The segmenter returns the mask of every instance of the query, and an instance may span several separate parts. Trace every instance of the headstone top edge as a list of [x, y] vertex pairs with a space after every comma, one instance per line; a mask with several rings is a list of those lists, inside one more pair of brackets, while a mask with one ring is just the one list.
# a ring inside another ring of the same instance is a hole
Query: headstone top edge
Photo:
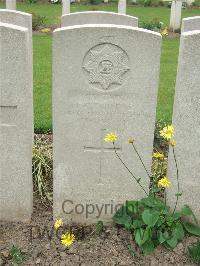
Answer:
[[24, 12], [14, 10], [10, 9], [0, 9], [0, 13], [13, 13], [26, 16], [31, 18], [32, 16], [32, 14]]
[[200, 30], [190, 30], [192, 31], [187, 31], [182, 33], [181, 36], [184, 37], [196, 35], [199, 35], [200, 34]]
[[138, 20], [138, 17], [133, 16], [124, 14], [116, 13], [117, 12], [102, 11], [85, 11], [81, 12], [76, 12], [68, 14], [66, 14], [62, 15], [62, 18], [72, 16], [86, 14], [108, 14], [117, 15], [119, 16], [132, 18], [136, 20]]
[[193, 17], [189, 17], [183, 18], [183, 22], [190, 20], [200, 19], [200, 16], [191, 16]]
[[28, 28], [15, 25], [7, 23], [0, 22], [0, 28], [8, 28], [20, 31], [27, 32], [28, 32]]
[[66, 27], [62, 27], [57, 29], [52, 32], [55, 34], [64, 31], [77, 29], [88, 28], [107, 28], [126, 29], [138, 32], [148, 33], [149, 35], [153, 35], [158, 37], [161, 38], [162, 38], [161, 34], [157, 32], [151, 31], [149, 30], [136, 27], [128, 26], [124, 25], [106, 24], [86, 24], [84, 25], [75, 25]]

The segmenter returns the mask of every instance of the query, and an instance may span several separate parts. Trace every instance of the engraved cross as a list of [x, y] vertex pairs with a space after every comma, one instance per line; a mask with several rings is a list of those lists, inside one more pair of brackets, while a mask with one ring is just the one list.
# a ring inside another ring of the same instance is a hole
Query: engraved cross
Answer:
[[[107, 148], [109, 147], [104, 147], [104, 137], [106, 130], [107, 129], [101, 129], [101, 138], [100, 147], [86, 146], [84, 146], [84, 152], [89, 152], [100, 153], [100, 159], [99, 172], [99, 176], [98, 185], [103, 185], [102, 176], [102, 169], [103, 157], [105, 152], [115, 152], [115, 151], [113, 147]], [[117, 147], [115, 148], [117, 152], [121, 152], [121, 148]]]

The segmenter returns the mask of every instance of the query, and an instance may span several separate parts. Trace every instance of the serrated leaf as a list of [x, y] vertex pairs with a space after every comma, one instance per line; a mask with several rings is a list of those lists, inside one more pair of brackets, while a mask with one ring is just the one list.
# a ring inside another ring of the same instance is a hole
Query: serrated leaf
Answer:
[[200, 236], [200, 227], [194, 224], [190, 223], [188, 223], [184, 222], [183, 224], [186, 231], [193, 235]]
[[159, 212], [157, 211], [152, 210], [148, 209], [147, 209], [145, 210], [144, 210], [142, 214], [142, 218], [145, 224], [151, 227], [153, 227], [155, 225], [159, 218]]

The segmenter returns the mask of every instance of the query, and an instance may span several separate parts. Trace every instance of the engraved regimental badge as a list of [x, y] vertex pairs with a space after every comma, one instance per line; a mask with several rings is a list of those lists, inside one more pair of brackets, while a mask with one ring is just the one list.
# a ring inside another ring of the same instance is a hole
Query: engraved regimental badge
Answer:
[[104, 90], [108, 90], [116, 88], [123, 84], [125, 78], [127, 73], [130, 69], [128, 56], [125, 51], [120, 48], [119, 46], [108, 43], [104, 44], [100, 44], [90, 49], [86, 54], [83, 61], [82, 67], [87, 76], [89, 80], [89, 83], [95, 85], [99, 89]]

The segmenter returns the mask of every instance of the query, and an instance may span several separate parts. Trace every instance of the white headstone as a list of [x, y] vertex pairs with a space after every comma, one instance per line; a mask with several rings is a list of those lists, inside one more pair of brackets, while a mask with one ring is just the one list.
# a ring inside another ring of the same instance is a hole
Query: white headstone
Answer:
[[[128, 142], [128, 137], [132, 135], [136, 140], [136, 144], [142, 155], [144, 161], [150, 172], [156, 110], [156, 104], [159, 73], [161, 35], [157, 33], [142, 29], [118, 25], [90, 25], [68, 27], [59, 29], [54, 32], [53, 51], [53, 109], [54, 151], [54, 218], [61, 217], [68, 221], [92, 223], [98, 220], [110, 221], [117, 205], [128, 199], [136, 199], [145, 196], [144, 192], [139, 188], [135, 182], [116, 157], [111, 143], [106, 143], [103, 139], [105, 134], [115, 130], [119, 137], [116, 146], [118, 154], [122, 157], [133, 171], [137, 177], [143, 177], [141, 182], [147, 190], [149, 181], [147, 176], [132, 148]], [[94, 208], [94, 212], [87, 217], [86, 212], [87, 204], [92, 204], [89, 211]], [[98, 215], [98, 208], [103, 208], [101, 215]], [[81, 214], [82, 206], [84, 209]], [[104, 204], [108, 204], [106, 208]]]
[[80, 12], [63, 15], [61, 19], [61, 25], [62, 27], [78, 25], [93, 24], [108, 24], [125, 25], [129, 26], [138, 27], [138, 18], [131, 16], [115, 13], [111, 12], [97, 11], [88, 11], [86, 12]]
[[70, 0], [62, 0], [62, 15], [69, 14], [70, 12]]
[[16, 10], [16, 0], [6, 0], [6, 9], [15, 10]]
[[[181, 37], [179, 57], [175, 99], [174, 103], [173, 122], [176, 131], [175, 138], [177, 142], [176, 150], [176, 154], [179, 171], [180, 186], [180, 190], [183, 194], [179, 199], [178, 210], [185, 204], [190, 205], [200, 222], [200, 165], [199, 161], [200, 157], [200, 47], [200, 30], [198, 31], [192, 31], [183, 33]], [[176, 199], [175, 195], [177, 187], [176, 178], [176, 169], [172, 152], [170, 152], [169, 167], [169, 176], [172, 182], [172, 185], [168, 192], [168, 198], [171, 205], [173, 207]]]
[[200, 16], [196, 16], [192, 17], [188, 17], [183, 19], [182, 22], [182, 28], [181, 32], [183, 32], [195, 30], [200, 30]]
[[194, 0], [186, 0], [187, 5], [188, 7], [192, 6], [192, 4], [196, 1]]
[[33, 195], [32, 182], [32, 151], [33, 129], [33, 114], [32, 79], [30, 53], [29, 45], [30, 41], [27, 28], [16, 26], [9, 24], [0, 23], [0, 84], [0, 172], [0, 220], [11, 221], [29, 221], [32, 211], [32, 199]]
[[1, 9], [0, 10], [0, 22], [5, 23], [12, 24], [18, 26], [25, 27], [27, 28], [29, 32], [30, 42], [30, 47], [31, 51], [30, 52], [31, 58], [32, 56], [32, 16], [31, 14], [18, 11], [13, 10]]
[[173, 31], [177, 31], [180, 30], [181, 26], [181, 21], [182, 5], [182, 1], [180, 0], [174, 0], [176, 1], [172, 1], [171, 7], [170, 22], [170, 27]]
[[29, 41], [28, 50], [29, 48], [30, 64], [30, 68], [32, 82], [31, 80], [31, 86], [33, 86], [33, 66], [32, 61], [33, 63], [32, 52], [32, 15], [28, 13], [21, 12], [13, 10], [0, 9], [0, 22], [5, 23], [12, 24], [18, 26], [24, 27], [28, 29]]
[[119, 0], [118, 5], [118, 13], [121, 14], [126, 14], [126, 0]]

